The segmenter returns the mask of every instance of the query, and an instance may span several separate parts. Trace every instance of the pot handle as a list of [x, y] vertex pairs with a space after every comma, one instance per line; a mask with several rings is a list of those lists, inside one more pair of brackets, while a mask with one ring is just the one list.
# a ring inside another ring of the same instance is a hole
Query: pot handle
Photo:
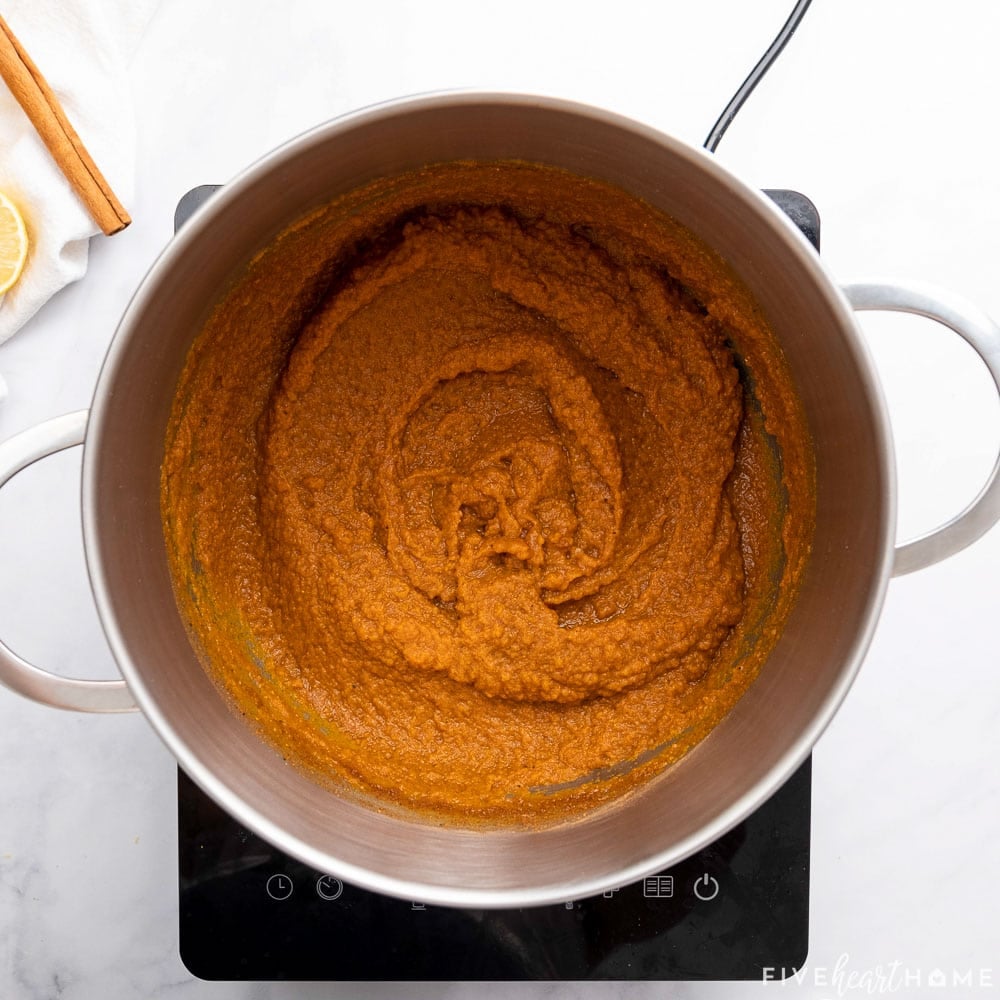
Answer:
[[[843, 286], [843, 291], [854, 311], [876, 310], [912, 313], [935, 320], [958, 334], [969, 343], [984, 362], [1000, 393], [1000, 329], [987, 314], [970, 302], [947, 291], [918, 284], [866, 283]], [[958, 514], [945, 524], [911, 541], [896, 547], [892, 575], [900, 576], [934, 564], [972, 544], [987, 532], [1000, 518], [1000, 453], [987, 480], [974, 499]]]
[[[86, 712], [128, 712], [137, 708], [124, 680], [87, 680], [62, 677], [34, 666], [21, 658], [0, 640], [0, 683], [32, 700], [55, 707]], [[0, 489], [18, 473], [38, 460], [68, 448], [83, 444], [87, 427], [88, 411], [82, 410], [51, 419], [26, 430], [0, 445]]]

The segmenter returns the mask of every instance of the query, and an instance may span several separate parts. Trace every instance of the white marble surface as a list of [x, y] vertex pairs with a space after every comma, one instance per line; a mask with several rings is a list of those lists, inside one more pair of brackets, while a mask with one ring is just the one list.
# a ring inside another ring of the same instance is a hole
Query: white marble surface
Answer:
[[[995, 530], [971, 549], [937, 567], [892, 583], [877, 636], [855, 688], [815, 751], [811, 958], [801, 982], [765, 985], [380, 986], [206, 984], [193, 979], [177, 959], [174, 768], [142, 717], [85, 717], [49, 710], [0, 691], [0, 998], [214, 998], [502, 996], [684, 997], [872, 995], [859, 977], [896, 966], [899, 996], [983, 996], [1000, 989], [1000, 667], [995, 629], [1000, 588], [1000, 531]], [[191, 185], [223, 181], [264, 152], [314, 123], [370, 102], [416, 91], [464, 86], [542, 92], [600, 104], [697, 142], [787, 14], [792, 0], [577, 3], [508, 0], [507, 4], [389, 0], [353, 5], [311, 0], [163, 0], [132, 65], [139, 140], [135, 224], [120, 236], [93, 244], [90, 270], [0, 351], [11, 397], [0, 409], [0, 439], [52, 415], [87, 405], [115, 323], [151, 261], [170, 237], [174, 203]], [[973, 299], [1000, 318], [1000, 184], [995, 99], [1000, 90], [1000, 7], [988, 0], [953, 0], [948, 5], [910, 0], [817, 0], [799, 35], [723, 141], [719, 158], [755, 185], [799, 187], [815, 200], [823, 217], [824, 258], [840, 280], [888, 275], [933, 280]], [[983, 481], [996, 452], [1000, 410], [982, 369], [955, 339], [925, 321], [867, 316], [863, 322], [884, 379], [898, 436], [902, 532], [914, 534], [956, 511]], [[61, 672], [111, 677], [115, 670], [89, 599], [78, 526], [78, 452], [34, 466], [0, 493], [0, 635], [24, 655]], [[956, 989], [935, 990], [927, 980], [936, 968], [961, 978]]]

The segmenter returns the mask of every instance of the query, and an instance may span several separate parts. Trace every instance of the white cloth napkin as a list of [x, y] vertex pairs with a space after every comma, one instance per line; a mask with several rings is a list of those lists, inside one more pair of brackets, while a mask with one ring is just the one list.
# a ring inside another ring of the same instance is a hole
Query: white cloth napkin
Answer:
[[[127, 211], [133, 196], [136, 138], [128, 66], [143, 31], [159, 0], [4, 0], [3, 18], [55, 92], [68, 118]], [[85, 275], [90, 237], [99, 232], [18, 104], [0, 78], [0, 189], [10, 196], [24, 216], [30, 240], [29, 256], [19, 281], [0, 300], [0, 345], [17, 332], [56, 291]], [[6, 395], [6, 387], [0, 375], [0, 402]]]

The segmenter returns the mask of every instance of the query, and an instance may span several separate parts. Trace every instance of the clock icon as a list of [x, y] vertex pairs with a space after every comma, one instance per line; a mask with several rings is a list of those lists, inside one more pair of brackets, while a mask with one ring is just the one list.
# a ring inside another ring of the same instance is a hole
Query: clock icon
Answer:
[[266, 886], [266, 890], [269, 896], [273, 899], [281, 901], [289, 898], [293, 891], [293, 883], [290, 877], [282, 873], [271, 875], [267, 881]]

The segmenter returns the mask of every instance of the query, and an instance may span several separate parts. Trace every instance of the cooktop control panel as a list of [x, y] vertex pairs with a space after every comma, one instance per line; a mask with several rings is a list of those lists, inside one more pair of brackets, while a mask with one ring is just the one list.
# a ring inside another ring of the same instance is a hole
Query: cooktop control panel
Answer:
[[224, 980], [611, 980], [758, 979], [787, 975], [804, 964], [808, 945], [809, 850], [811, 762], [807, 761], [785, 786], [749, 818], [706, 849], [673, 868], [595, 896], [537, 908], [467, 911], [377, 895], [294, 861], [236, 823], [179, 771], [180, 847], [180, 952], [185, 965], [196, 977]]

